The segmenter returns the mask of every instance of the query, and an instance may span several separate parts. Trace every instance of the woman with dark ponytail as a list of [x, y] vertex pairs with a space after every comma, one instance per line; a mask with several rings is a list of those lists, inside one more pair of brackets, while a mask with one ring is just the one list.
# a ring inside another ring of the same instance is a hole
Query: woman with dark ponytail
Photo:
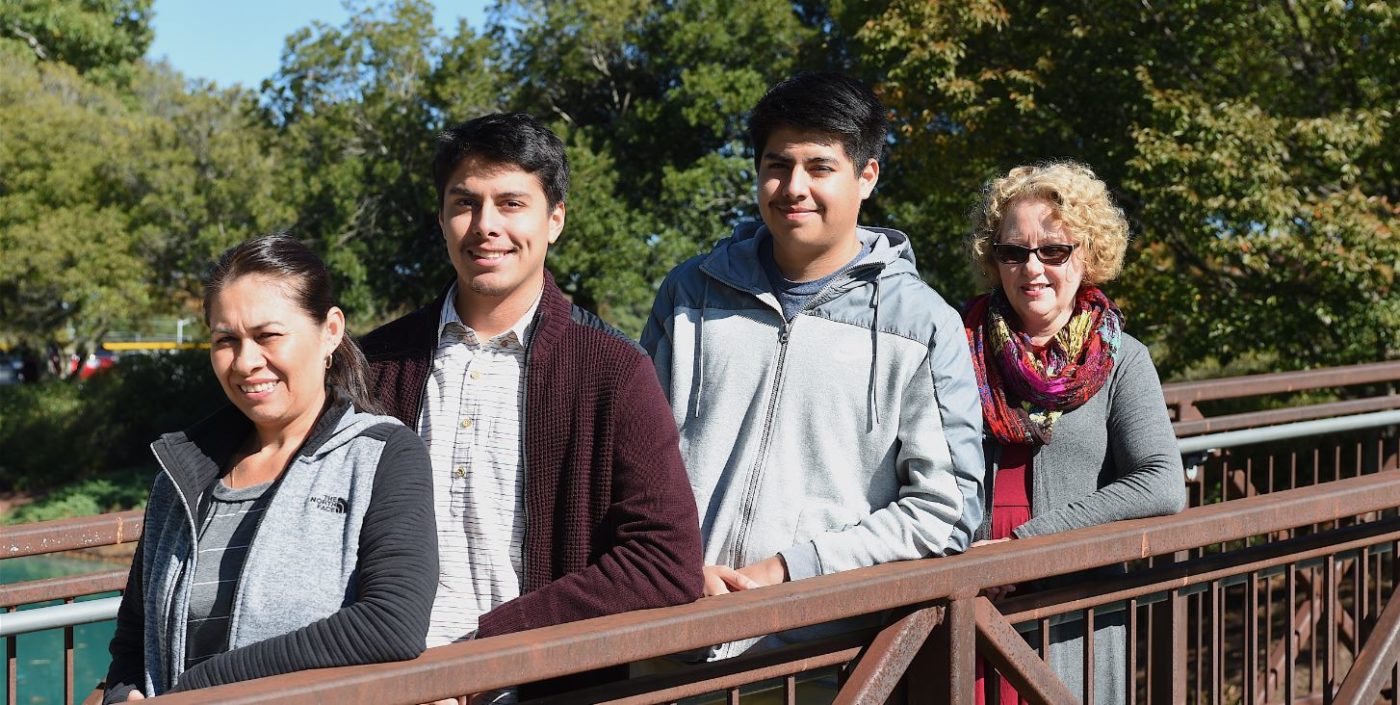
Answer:
[[231, 405], [183, 432], [164, 435], [151, 446], [159, 464], [113, 638], [104, 703], [119, 702], [304, 669], [413, 658], [423, 651], [438, 573], [429, 457], [418, 435], [390, 417], [377, 416], [367, 388], [365, 359], [348, 332], [323, 261], [289, 234], [254, 237], [222, 254], [206, 279], [203, 309], [211, 334], [211, 365]]

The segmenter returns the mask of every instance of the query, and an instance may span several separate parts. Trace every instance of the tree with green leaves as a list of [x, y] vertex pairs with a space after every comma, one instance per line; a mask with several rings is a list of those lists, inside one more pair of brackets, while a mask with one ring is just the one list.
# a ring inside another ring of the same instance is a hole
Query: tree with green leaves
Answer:
[[108, 76], [139, 61], [149, 47], [154, 35], [150, 24], [153, 0], [12, 0], [0, 5], [0, 39], [41, 60], [67, 64], [81, 73], [97, 72]]
[[567, 227], [548, 264], [568, 294], [633, 333], [639, 331], [656, 284], [670, 267], [725, 235], [736, 220], [752, 217], [752, 168], [744, 133], [745, 113], [772, 83], [798, 70], [836, 67], [870, 80], [890, 108], [894, 129], [890, 152], [865, 221], [910, 232], [924, 277], [953, 301], [979, 290], [964, 252], [967, 212], [981, 183], [1017, 164], [1055, 158], [1084, 160], [1114, 188], [1134, 227], [1128, 270], [1110, 289], [1168, 375], [1327, 365], [1394, 357], [1400, 350], [1400, 299], [1395, 293], [1400, 156], [1397, 8], [1381, 2], [1252, 4], [1234, 0], [1112, 5], [1004, 0], [750, 3], [733, 0], [498, 0], [485, 28], [437, 29], [427, 0], [357, 3], [340, 27], [317, 23], [288, 37], [281, 67], [256, 95], [193, 83], [139, 58], [150, 41], [150, 0], [21, 2], [0, 7], [0, 167], [0, 335], [38, 340], [71, 326], [79, 338], [95, 340], [117, 320], [187, 311], [203, 263], [225, 245], [256, 232], [286, 228], [311, 241], [332, 265], [353, 320], [366, 327], [425, 301], [448, 279], [428, 166], [434, 133], [450, 124], [495, 110], [525, 110], [545, 119], [564, 137], [575, 174]]
[[385, 7], [359, 7], [341, 28], [316, 23], [288, 37], [280, 70], [264, 85], [265, 117], [275, 130], [274, 144], [286, 157], [288, 167], [278, 177], [283, 197], [297, 212], [291, 230], [319, 247], [338, 280], [342, 299], [356, 322], [382, 320], [416, 305], [449, 278], [451, 268], [442, 253], [429, 168], [433, 137], [455, 113], [476, 114], [499, 109], [499, 80], [494, 73], [492, 44], [462, 24], [454, 37], [441, 37], [432, 22], [432, 6], [426, 2], [410, 0]]
[[252, 94], [190, 86], [164, 66], [134, 65], [125, 88], [95, 81], [65, 62], [42, 60], [11, 45], [0, 47], [0, 250], [0, 334], [12, 342], [59, 343], [69, 353], [94, 347], [110, 329], [157, 316], [189, 316], [197, 310], [200, 274], [213, 256], [231, 244], [290, 219], [292, 214], [272, 188], [277, 163], [264, 152]]
[[838, 23], [852, 36], [861, 71], [879, 83], [898, 123], [898, 136], [879, 200], [887, 219], [914, 232], [925, 274], [948, 292], [972, 293], [974, 285], [960, 253], [966, 209], [979, 183], [1017, 163], [1067, 157], [1087, 162], [1117, 190], [1136, 235], [1127, 270], [1110, 292], [1125, 306], [1131, 329], [1156, 346], [1159, 365], [1169, 374], [1228, 365], [1285, 369], [1376, 360], [1400, 354], [1400, 298], [1395, 292], [1400, 155], [1396, 56], [1400, 11], [1388, 3], [1277, 3], [1264, 6], [1236, 1], [1118, 5], [971, 0], [956, 4], [899, 0], [856, 7]]

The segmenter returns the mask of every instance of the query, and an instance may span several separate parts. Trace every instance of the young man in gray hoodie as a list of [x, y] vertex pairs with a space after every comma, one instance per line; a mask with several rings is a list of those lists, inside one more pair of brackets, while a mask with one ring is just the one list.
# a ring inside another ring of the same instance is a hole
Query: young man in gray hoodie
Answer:
[[[963, 551], [982, 518], [981, 412], [964, 331], [958, 314], [918, 276], [909, 238], [899, 231], [857, 226], [860, 207], [876, 186], [887, 127], [884, 108], [866, 86], [843, 75], [801, 74], [772, 87], [750, 114], [749, 132], [756, 165], [759, 223], [741, 224], [712, 250], [675, 267], [661, 286], [642, 339], [671, 404], [692, 489], [700, 511], [707, 595], [747, 589], [865, 566]], [[755, 642], [749, 641], [720, 646], [712, 658], [732, 657]]]

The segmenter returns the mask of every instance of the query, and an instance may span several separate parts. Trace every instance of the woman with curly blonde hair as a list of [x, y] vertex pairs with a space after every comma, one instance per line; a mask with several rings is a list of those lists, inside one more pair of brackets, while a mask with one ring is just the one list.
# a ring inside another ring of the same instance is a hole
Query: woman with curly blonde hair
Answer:
[[[1127, 222], [1104, 185], [1088, 167], [1069, 161], [1018, 167], [985, 185], [974, 219], [970, 248], [975, 263], [993, 290], [966, 303], [964, 318], [983, 408], [987, 516], [976, 537], [985, 542], [1044, 535], [1118, 520], [1175, 513], [1186, 506], [1182, 466], [1156, 371], [1145, 347], [1123, 331], [1123, 316], [1099, 287], [1120, 273], [1127, 244]], [[1125, 614], [1121, 612], [1095, 614], [1095, 703], [1120, 703], [1126, 700]], [[1083, 621], [1052, 626], [1050, 653], [1044, 656], [1068, 687], [1083, 698]], [[1000, 703], [1018, 703], [1016, 691], [1002, 682]], [[991, 592], [995, 599], [1016, 588], [1009, 586]]]

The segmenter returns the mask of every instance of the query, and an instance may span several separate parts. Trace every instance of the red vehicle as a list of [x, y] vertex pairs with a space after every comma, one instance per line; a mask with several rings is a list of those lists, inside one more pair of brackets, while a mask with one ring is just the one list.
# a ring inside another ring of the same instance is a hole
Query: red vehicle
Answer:
[[113, 367], [117, 362], [117, 354], [104, 350], [89, 354], [77, 371], [79, 380], [86, 380], [102, 371]]

